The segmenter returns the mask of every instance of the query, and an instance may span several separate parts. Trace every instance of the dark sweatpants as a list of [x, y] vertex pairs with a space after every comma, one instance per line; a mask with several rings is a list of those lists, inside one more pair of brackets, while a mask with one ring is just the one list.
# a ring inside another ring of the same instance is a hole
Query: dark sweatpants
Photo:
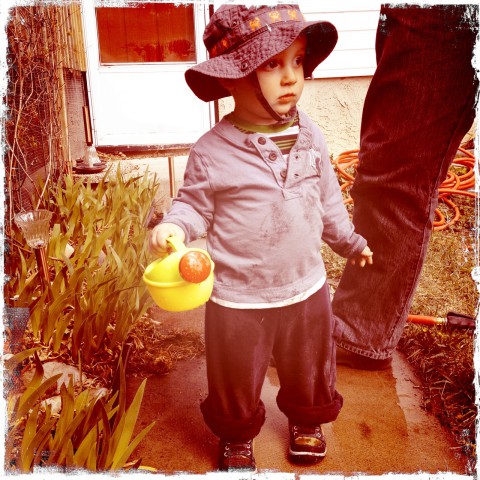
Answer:
[[243, 310], [224, 307], [209, 301], [206, 308], [205, 330], [208, 386], [209, 393], [201, 408], [206, 423], [215, 435], [228, 440], [245, 440], [254, 438], [259, 432], [265, 420], [265, 407], [260, 397], [262, 387], [271, 356], [274, 355], [280, 386], [277, 401], [278, 407], [294, 425], [314, 426], [330, 422], [336, 419], [343, 402], [341, 395], [335, 390], [336, 372], [333, 319], [328, 287], [326, 283], [320, 290], [303, 302], [280, 308]]

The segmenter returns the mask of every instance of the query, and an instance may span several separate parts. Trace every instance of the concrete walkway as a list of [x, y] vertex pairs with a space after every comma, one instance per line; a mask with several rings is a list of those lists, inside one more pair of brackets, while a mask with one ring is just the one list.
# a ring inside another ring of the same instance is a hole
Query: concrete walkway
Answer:
[[[275, 367], [269, 368], [261, 396], [267, 408], [267, 420], [260, 434], [255, 441], [255, 453], [259, 474], [275, 472], [291, 473], [280, 478], [291, 478], [302, 474], [377, 475], [388, 473], [410, 474], [420, 472], [435, 474], [442, 472], [465, 474], [465, 466], [449, 433], [441, 427], [437, 419], [422, 409], [420, 383], [401, 354], [396, 353], [391, 370], [376, 372], [359, 371], [339, 366], [337, 388], [344, 398], [344, 406], [337, 420], [323, 427], [327, 438], [328, 452], [326, 458], [315, 466], [301, 467], [290, 464], [286, 456], [288, 435], [286, 419], [278, 409], [275, 399], [279, 387]], [[199, 405], [207, 394], [205, 358], [179, 361], [166, 376], [149, 376], [137, 426], [140, 430], [155, 420], [156, 424], [135, 452], [135, 458], [143, 457], [142, 463], [166, 474], [178, 473], [205, 474], [216, 470], [217, 440], [204, 424]], [[177, 314], [158, 312], [158, 328], [166, 332], [176, 329], [203, 332], [203, 307], [193, 311]], [[130, 378], [128, 383], [130, 396], [134, 394], [142, 379]]]

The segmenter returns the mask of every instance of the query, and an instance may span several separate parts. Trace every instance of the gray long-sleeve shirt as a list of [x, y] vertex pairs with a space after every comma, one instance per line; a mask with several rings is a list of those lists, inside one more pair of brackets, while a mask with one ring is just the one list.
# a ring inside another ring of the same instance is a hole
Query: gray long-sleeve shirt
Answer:
[[199, 237], [208, 231], [207, 248], [215, 264], [215, 280], [212, 300], [229, 304], [268, 304], [281, 302], [308, 291], [321, 283], [326, 274], [321, 252], [322, 238], [337, 254], [347, 257], [359, 254], [367, 244], [364, 238], [355, 233], [344, 205], [336, 176], [329, 159], [327, 147], [322, 132], [303, 112], [299, 112], [299, 134], [286, 162], [275, 142], [260, 133], [244, 134], [224, 118], [197, 141], [192, 148], [186, 167], [184, 183], [163, 222], [177, 223], [185, 232], [187, 243]]

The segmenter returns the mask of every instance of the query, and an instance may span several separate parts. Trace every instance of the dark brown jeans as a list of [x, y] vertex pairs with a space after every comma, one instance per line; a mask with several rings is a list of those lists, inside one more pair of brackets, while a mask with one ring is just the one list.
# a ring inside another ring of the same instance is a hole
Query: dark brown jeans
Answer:
[[334, 329], [328, 286], [324, 287], [303, 302], [280, 308], [243, 310], [227, 308], [211, 302], [207, 302], [205, 328], [208, 385], [209, 393], [201, 408], [206, 423], [215, 435], [228, 440], [245, 440], [254, 438], [259, 432], [265, 420], [265, 407], [260, 397], [262, 387], [270, 360], [273, 354], [280, 383], [277, 402], [279, 408], [291, 422], [297, 425], [314, 426], [335, 420], [344, 401], [335, 388], [336, 375]]

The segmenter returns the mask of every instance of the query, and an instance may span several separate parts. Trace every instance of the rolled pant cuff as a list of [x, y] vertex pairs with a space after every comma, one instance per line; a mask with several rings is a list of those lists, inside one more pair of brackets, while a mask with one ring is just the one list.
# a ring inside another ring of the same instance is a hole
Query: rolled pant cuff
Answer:
[[250, 440], [258, 435], [265, 421], [265, 407], [262, 401], [253, 417], [246, 419], [236, 419], [220, 416], [213, 413], [209, 405], [208, 397], [200, 406], [206, 424], [214, 434], [223, 439], [237, 441], [245, 441]]
[[332, 422], [336, 419], [343, 405], [343, 398], [336, 390], [331, 403], [320, 406], [314, 406], [302, 407], [290, 401], [277, 397], [277, 404], [280, 410], [286, 415], [290, 422], [298, 426], [315, 426]]

